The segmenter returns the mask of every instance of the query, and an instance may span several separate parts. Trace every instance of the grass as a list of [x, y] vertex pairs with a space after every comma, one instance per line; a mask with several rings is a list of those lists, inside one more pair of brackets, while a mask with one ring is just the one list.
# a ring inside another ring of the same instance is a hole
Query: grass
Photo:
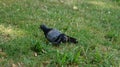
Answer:
[[[13, 66], [26, 67], [46, 67], [44, 66], [51, 67], [103, 67], [119, 67], [120, 65], [120, 33], [119, 28], [120, 30], [120, 8], [119, 1], [117, 0], [116, 1], [110, 0], [63, 0], [65, 1], [59, 0], [12, 0], [6, 1], [4, 0], [0, 0], [0, 67], [9, 67]], [[78, 39], [79, 43], [75, 45], [76, 44], [68, 44], [70, 43], [62, 44], [57, 47], [52, 45], [48, 42], [46, 40], [41, 30], [39, 30], [39, 25], [43, 23], [51, 27], [56, 28], [65, 33]], [[36, 52], [30, 49], [34, 47], [38, 50], [36, 50], [39, 55], [35, 56], [34, 55]], [[72, 8], [74, 7], [78, 7], [76, 9]], [[34, 46], [36, 45], [37, 47]]]

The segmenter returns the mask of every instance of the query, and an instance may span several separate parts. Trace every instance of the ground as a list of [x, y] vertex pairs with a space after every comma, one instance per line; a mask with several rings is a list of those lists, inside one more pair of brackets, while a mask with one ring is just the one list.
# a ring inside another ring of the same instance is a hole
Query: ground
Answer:
[[[119, 67], [120, 65], [120, 13], [120, 2], [119, 0], [113, 1], [115, 0], [0, 0], [0, 67], [53, 67]], [[72, 44], [68, 43], [64, 44], [60, 44], [59, 46], [54, 46], [48, 42], [45, 38], [43, 33], [39, 28], [40, 23], [41, 24], [45, 24], [50, 27], [52, 27], [58, 29], [68, 35], [77, 38], [79, 42], [78, 44]], [[36, 45], [37, 45], [39, 50], [39, 52], [35, 52], [32, 48]]]

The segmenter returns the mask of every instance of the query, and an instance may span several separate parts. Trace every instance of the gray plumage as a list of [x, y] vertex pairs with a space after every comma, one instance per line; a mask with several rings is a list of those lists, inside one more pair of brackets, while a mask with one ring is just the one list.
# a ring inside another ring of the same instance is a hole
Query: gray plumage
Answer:
[[55, 29], [53, 29], [47, 33], [47, 39], [52, 42], [56, 42], [55, 41], [61, 33], [61, 32]]

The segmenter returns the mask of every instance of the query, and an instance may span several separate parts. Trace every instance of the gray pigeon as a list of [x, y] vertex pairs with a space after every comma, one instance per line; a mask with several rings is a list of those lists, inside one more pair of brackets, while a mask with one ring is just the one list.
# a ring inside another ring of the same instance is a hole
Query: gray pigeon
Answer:
[[60, 32], [59, 30], [51, 28], [46, 27], [43, 23], [41, 26], [40, 24], [40, 28], [44, 33], [44, 34], [48, 41], [49, 41], [53, 44], [57, 44], [69, 42], [70, 43], [76, 43], [74, 44], [78, 43], [77, 39], [74, 38], [66, 35]]

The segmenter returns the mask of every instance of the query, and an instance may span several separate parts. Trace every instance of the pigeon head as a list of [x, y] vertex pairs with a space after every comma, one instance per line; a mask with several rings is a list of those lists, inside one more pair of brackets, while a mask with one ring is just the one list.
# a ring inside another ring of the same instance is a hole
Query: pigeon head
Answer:
[[42, 30], [46, 28], [48, 28], [43, 24], [41, 24], [40, 27]]
[[49, 28], [43, 24], [41, 24], [40, 27], [40, 29], [44, 32], [45, 36], [51, 29], [52, 28]]

